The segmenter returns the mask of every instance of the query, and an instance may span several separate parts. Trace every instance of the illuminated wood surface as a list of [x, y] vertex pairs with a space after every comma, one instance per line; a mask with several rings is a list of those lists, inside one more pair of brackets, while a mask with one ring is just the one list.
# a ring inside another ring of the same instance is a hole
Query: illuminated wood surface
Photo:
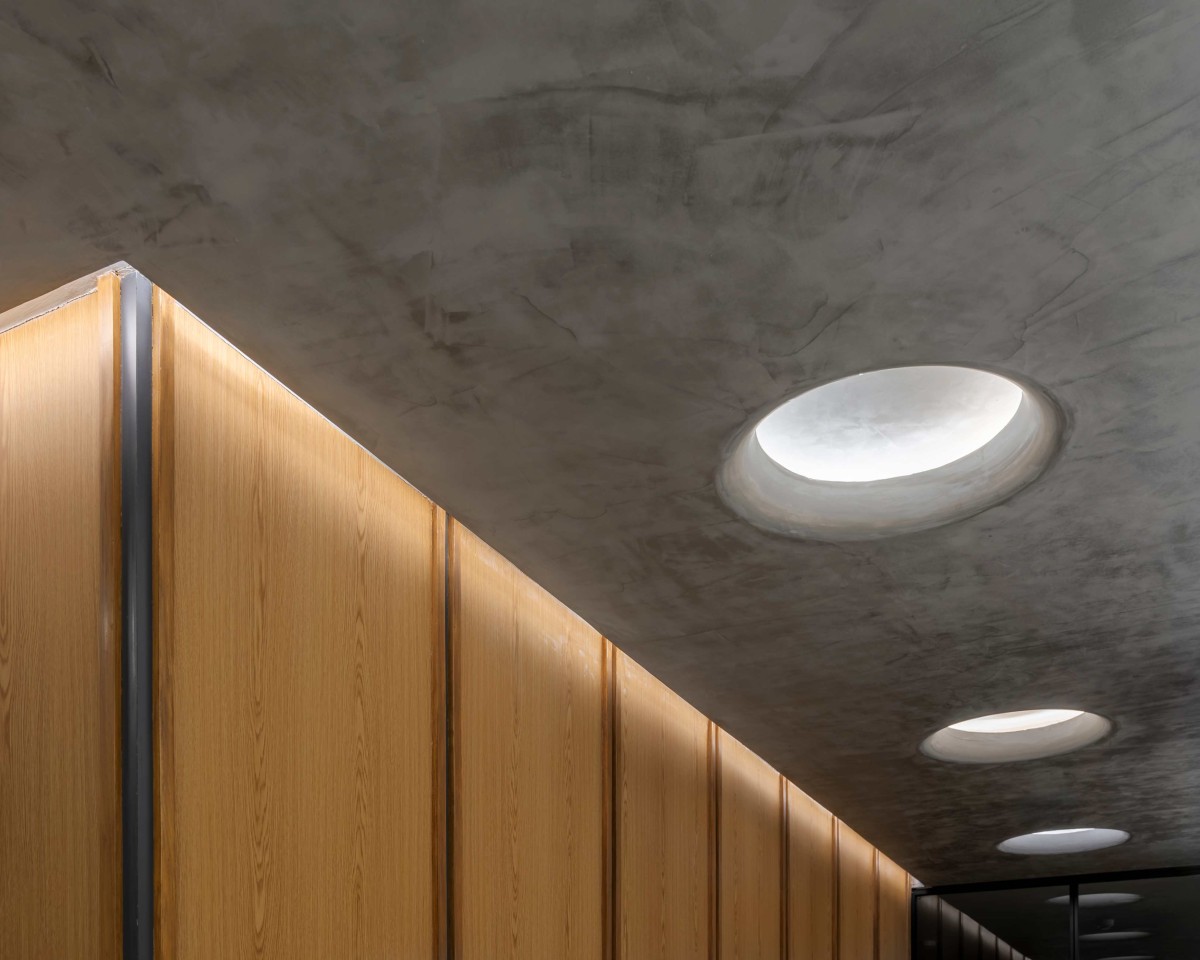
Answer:
[[635, 663], [619, 653], [616, 660], [617, 854], [617, 955], [620, 960], [706, 960], [710, 955], [710, 914], [713, 891], [713, 788], [710, 755], [711, 722]]
[[837, 825], [838, 841], [838, 876], [837, 880], [839, 960], [871, 960], [876, 952], [877, 920], [877, 891], [875, 861], [875, 849], [854, 831], [839, 821]]
[[451, 626], [453, 686], [454, 906], [456, 960], [604, 960], [607, 922], [606, 818], [610, 815], [606, 795], [607, 647], [602, 637], [460, 525], [451, 524]]
[[831, 814], [793, 785], [788, 783], [788, 861], [789, 957], [799, 960], [835, 960], [835, 820]]
[[778, 960], [783, 951], [783, 825], [782, 778], [774, 769], [724, 731], [719, 736], [719, 938], [720, 960]]
[[161, 292], [155, 290], [155, 469], [157, 948], [160, 960], [434, 957], [437, 948], [440, 797], [443, 576], [439, 510]]
[[0, 335], [0, 957], [4, 960], [116, 960], [121, 954], [119, 711], [120, 681], [119, 548], [119, 482], [115, 353], [118, 282], [108, 275], [95, 292]]

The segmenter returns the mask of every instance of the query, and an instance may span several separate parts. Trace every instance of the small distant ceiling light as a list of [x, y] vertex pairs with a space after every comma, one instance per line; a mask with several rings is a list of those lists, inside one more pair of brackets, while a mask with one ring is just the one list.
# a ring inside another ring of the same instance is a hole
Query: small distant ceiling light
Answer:
[[1106, 828], [1084, 827], [1074, 827], [1047, 830], [1016, 836], [1001, 842], [996, 847], [1003, 852], [1024, 855], [1040, 855], [1063, 854], [1092, 851], [1119, 845], [1129, 840], [1130, 834], [1125, 831]]
[[744, 428], [734, 440], [718, 475], [718, 487], [726, 502], [744, 518], [765, 529], [793, 536], [827, 540], [873, 539], [925, 529], [970, 516], [1012, 495], [1042, 472], [1060, 445], [1063, 419], [1057, 406], [1041, 391], [1012, 377], [970, 366], [945, 364], [895, 367], [856, 374], [812, 387], [780, 404]]
[[[1133, 893], [1115, 892], [1094, 893], [1080, 894], [1077, 902], [1081, 908], [1117, 906], [1138, 902], [1143, 898], [1139, 895]], [[1063, 895], [1050, 898], [1047, 902], [1052, 904], [1063, 905], [1070, 905], [1070, 895]], [[1106, 958], [1106, 960], [1115, 960], [1115, 958]]]
[[995, 763], [1037, 759], [1074, 751], [1102, 739], [1112, 728], [1111, 722], [1102, 716], [1075, 709], [1041, 708], [993, 714], [958, 721], [928, 736], [920, 746], [921, 752], [935, 759], [961, 763]]
[[1118, 941], [1141, 939], [1149, 937], [1149, 933], [1145, 931], [1106, 931], [1080, 935], [1079, 939], [1083, 941], [1099, 942]]

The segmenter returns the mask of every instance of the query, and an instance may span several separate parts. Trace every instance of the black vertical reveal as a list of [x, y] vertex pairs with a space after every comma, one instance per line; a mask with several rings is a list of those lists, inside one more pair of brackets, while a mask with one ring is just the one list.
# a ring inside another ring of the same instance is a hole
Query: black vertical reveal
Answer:
[[443, 676], [444, 728], [444, 782], [443, 786], [444, 806], [442, 817], [444, 825], [444, 870], [441, 894], [445, 899], [444, 960], [456, 960], [455, 874], [455, 845], [454, 824], [455, 812], [454, 773], [455, 769], [454, 678], [455, 663], [453, 645], [453, 592], [456, 588], [453, 567], [455, 560], [452, 543], [454, 528], [449, 514], [443, 513], [443, 543]]
[[151, 632], [152, 624], [151, 564], [152, 480], [151, 445], [151, 285], [144, 276], [131, 271], [120, 278], [121, 564], [122, 586], [122, 729], [121, 734], [123, 921], [125, 960], [151, 960], [153, 951], [153, 828]]
[[1079, 935], [1080, 931], [1079, 922], [1079, 886], [1078, 882], [1072, 882], [1069, 887], [1070, 927], [1069, 935], [1070, 939], [1069, 946], [1069, 954], [1070, 960], [1079, 960]]

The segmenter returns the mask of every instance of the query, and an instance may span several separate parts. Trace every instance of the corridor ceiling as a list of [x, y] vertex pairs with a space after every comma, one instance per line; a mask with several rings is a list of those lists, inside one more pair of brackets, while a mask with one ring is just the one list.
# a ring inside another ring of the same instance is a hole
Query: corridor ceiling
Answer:
[[[690, 700], [927, 883], [1200, 863], [1200, 5], [1190, 0], [382, 0], [165, 4], [17, 0], [0, 11], [0, 310], [120, 259], [142, 270]], [[887, 364], [966, 362], [1032, 379], [1059, 400], [1071, 423], [1064, 451], [1042, 478], [1007, 502], [952, 526], [875, 542], [831, 544], [784, 539], [755, 530], [724, 508], [713, 485], [723, 449], [748, 420], [808, 385]], [[978, 714], [1041, 706], [1087, 708], [1117, 722], [1109, 740], [1067, 757], [1002, 766], [952, 766], [918, 755], [917, 743], [942, 724]], [[1022, 860], [993, 849], [1010, 834], [1071, 825], [1118, 827], [1134, 834], [1128, 845], [1088, 854]]]

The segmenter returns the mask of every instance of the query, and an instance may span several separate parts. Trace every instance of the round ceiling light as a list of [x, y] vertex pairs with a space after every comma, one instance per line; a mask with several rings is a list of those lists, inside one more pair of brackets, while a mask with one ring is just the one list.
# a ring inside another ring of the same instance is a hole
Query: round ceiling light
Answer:
[[1130, 834], [1122, 830], [1088, 827], [1078, 827], [1047, 830], [1012, 837], [998, 844], [997, 848], [1002, 852], [1025, 855], [1040, 855], [1063, 854], [1093, 851], [1122, 844], [1130, 838]]
[[826, 540], [863, 540], [926, 529], [968, 517], [1009, 497], [1041, 474], [1061, 445], [1064, 419], [1058, 407], [1042, 391], [1008, 376], [964, 365], [919, 365], [869, 371], [818, 385], [785, 401], [743, 429], [732, 441], [718, 476], [718, 489], [728, 505], [750, 522], [776, 533]]
[[908, 476], [942, 467], [972, 453], [996, 437], [1017, 412], [1024, 393], [1011, 379], [979, 369], [957, 366], [913, 366], [879, 370], [837, 380], [804, 393], [772, 411], [756, 426], [756, 437], [768, 457], [791, 472], [812, 480], [838, 482], [868, 482]]
[[987, 715], [959, 721], [933, 733], [920, 744], [921, 752], [935, 759], [960, 763], [997, 763], [1036, 759], [1058, 755], [1076, 750], [1101, 740], [1112, 728], [1111, 722], [1100, 715], [1072, 709], [1044, 708]]
[[1106, 931], [1079, 935], [1081, 941], [1103, 942], [1142, 939], [1149, 937], [1149, 933], [1145, 931]]
[[[1142, 898], [1139, 894], [1118, 892], [1107, 892], [1103, 893], [1095, 893], [1079, 894], [1078, 903], [1081, 908], [1115, 906], [1139, 902]], [[1070, 905], [1070, 898], [1069, 894], [1050, 898], [1047, 902], [1053, 904]]]

